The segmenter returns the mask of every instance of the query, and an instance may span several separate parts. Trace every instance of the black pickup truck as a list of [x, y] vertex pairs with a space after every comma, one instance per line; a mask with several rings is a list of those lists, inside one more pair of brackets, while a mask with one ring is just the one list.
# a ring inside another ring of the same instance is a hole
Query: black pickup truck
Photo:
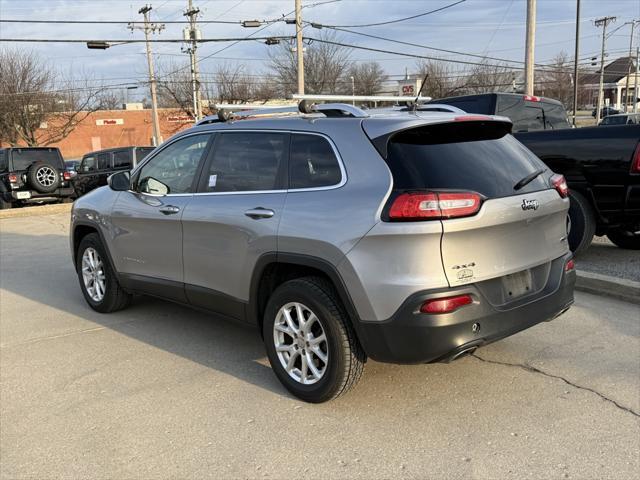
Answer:
[[433, 103], [453, 105], [470, 113], [498, 115], [506, 116], [512, 119], [514, 136], [531, 150], [555, 172], [565, 175], [571, 194], [571, 202], [569, 214], [569, 243], [573, 253], [578, 253], [589, 246], [594, 235], [605, 235], [617, 246], [628, 249], [640, 249], [640, 125], [625, 125], [602, 128], [596, 127], [570, 128], [565, 111], [560, 102], [545, 98], [511, 94], [496, 93], [434, 100]]

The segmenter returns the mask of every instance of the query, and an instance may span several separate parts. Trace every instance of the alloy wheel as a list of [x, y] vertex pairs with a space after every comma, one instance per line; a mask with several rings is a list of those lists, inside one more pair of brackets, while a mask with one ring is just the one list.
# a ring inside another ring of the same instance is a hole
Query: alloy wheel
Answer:
[[36, 172], [36, 177], [38, 182], [45, 187], [49, 187], [49, 186], [53, 185], [56, 179], [56, 172], [49, 167], [43, 166]]
[[304, 385], [314, 384], [321, 380], [326, 372], [329, 358], [328, 343], [324, 328], [319, 318], [306, 306], [297, 302], [290, 302], [281, 307], [276, 316], [273, 331], [274, 344], [277, 356], [282, 366], [291, 378]]
[[104, 297], [106, 289], [106, 277], [103, 262], [97, 251], [93, 248], [89, 247], [84, 252], [82, 258], [82, 274], [84, 286], [90, 298], [96, 302], [101, 302]]

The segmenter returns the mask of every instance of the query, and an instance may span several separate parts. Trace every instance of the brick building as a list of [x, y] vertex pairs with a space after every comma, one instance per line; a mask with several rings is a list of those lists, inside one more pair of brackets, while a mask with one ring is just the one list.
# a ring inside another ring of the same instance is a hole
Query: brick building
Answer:
[[[63, 140], [51, 145], [60, 149], [65, 160], [78, 159], [88, 152], [113, 147], [134, 145], [141, 146], [151, 145], [152, 131], [151, 109], [144, 110], [109, 110], [97, 111], [90, 114]], [[180, 110], [172, 109], [159, 109], [159, 116], [162, 135], [164, 140], [193, 124], [193, 119]], [[46, 129], [46, 123], [42, 126]]]

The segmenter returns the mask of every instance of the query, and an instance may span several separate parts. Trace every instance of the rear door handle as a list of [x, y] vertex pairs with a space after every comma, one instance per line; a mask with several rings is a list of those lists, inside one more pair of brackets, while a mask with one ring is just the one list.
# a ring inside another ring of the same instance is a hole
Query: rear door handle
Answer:
[[254, 219], [269, 218], [273, 217], [275, 213], [273, 210], [260, 207], [259, 207], [245, 211], [245, 215], [249, 217]]
[[162, 207], [158, 210], [165, 215], [170, 215], [178, 213], [180, 210], [180, 208], [172, 205]]

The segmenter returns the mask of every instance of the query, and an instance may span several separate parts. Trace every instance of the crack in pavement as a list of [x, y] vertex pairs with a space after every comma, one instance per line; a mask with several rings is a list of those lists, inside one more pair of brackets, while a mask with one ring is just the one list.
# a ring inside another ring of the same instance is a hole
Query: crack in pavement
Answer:
[[637, 412], [630, 408], [620, 404], [616, 401], [591, 388], [575, 384], [569, 380], [561, 376], [551, 374], [525, 363], [524, 364], [504, 362], [483, 358], [472, 352], [471, 356], [483, 362], [499, 365], [519, 368], [531, 373], [536, 373], [551, 378], [560, 380], [569, 385], [575, 388], [593, 393], [602, 399], [614, 405], [619, 409], [640, 418], [640, 413]]

